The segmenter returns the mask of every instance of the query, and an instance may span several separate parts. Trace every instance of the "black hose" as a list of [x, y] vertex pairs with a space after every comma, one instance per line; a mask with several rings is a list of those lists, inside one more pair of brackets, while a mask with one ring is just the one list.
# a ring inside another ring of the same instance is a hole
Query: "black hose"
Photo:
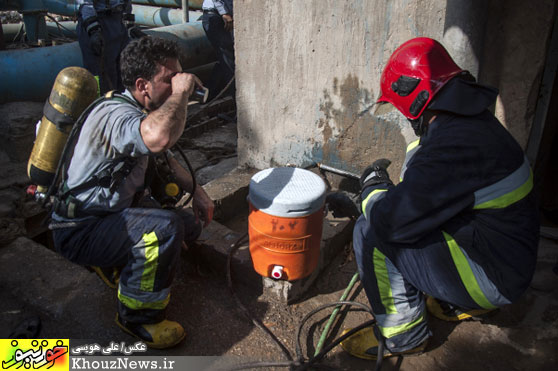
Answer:
[[[309, 369], [315, 363], [319, 361], [330, 351], [344, 340], [351, 336], [362, 329], [368, 327], [375, 325], [376, 321], [374, 319], [366, 322], [350, 330], [335, 340], [327, 346], [319, 353], [315, 356], [310, 359], [306, 362], [300, 367], [295, 370], [297, 371], [301, 371]], [[377, 357], [381, 364], [381, 358], [383, 357]], [[338, 303], [334, 304], [338, 306]]]
[[173, 148], [177, 150], [180, 154], [184, 160], [186, 164], [191, 175], [192, 181], [192, 190], [188, 198], [184, 204], [183, 206], [187, 206], [190, 201], [191, 201], [193, 197], [197, 187], [197, 180], [196, 182], [195, 172], [191, 164], [182, 150], [179, 145], [175, 145]]
[[352, 305], [360, 307], [369, 313], [373, 316], [373, 312], [372, 312], [371, 308], [364, 304], [356, 302], [350, 301], [340, 301], [338, 302], [330, 303], [322, 305], [308, 313], [302, 320], [298, 328], [296, 336], [296, 350], [297, 358], [301, 359], [303, 357], [302, 353], [302, 349], [300, 341], [300, 334], [304, 325], [308, 320], [312, 316], [317, 313], [323, 310], [333, 306], [346, 305]]

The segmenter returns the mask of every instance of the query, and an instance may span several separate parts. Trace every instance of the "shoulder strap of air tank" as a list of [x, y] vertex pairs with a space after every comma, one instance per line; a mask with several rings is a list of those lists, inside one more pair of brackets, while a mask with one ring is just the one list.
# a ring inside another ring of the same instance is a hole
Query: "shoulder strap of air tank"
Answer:
[[[86, 119], [96, 106], [105, 101], [112, 98], [110, 94], [115, 92], [113, 91], [97, 98], [85, 109], [74, 123], [59, 161], [57, 172], [61, 171], [61, 178], [60, 183], [63, 189], [67, 178], [67, 168], [69, 165], [68, 156], [70, 158], [76, 143], [76, 139], [78, 138], [81, 131], [81, 128]], [[66, 195], [70, 189], [66, 188], [65, 190], [59, 190], [58, 197]]]
[[136, 107], [141, 110], [143, 110], [143, 107], [134, 99], [133, 99], [126, 95], [119, 93], [118, 93], [114, 90], [106, 93], [105, 96], [106, 99], [116, 100], [124, 103], [128, 103], [135, 106]]
[[[62, 163], [62, 186], [63, 190], [57, 196], [63, 199], [73, 191], [83, 190], [95, 186], [99, 185], [110, 188], [112, 194], [121, 182], [129, 173], [136, 163], [136, 159], [122, 159], [113, 163], [111, 168], [101, 174], [97, 174], [87, 181], [80, 185], [71, 189], [66, 186], [67, 168], [68, 163], [66, 163], [65, 159], [61, 158]], [[143, 108], [133, 99], [125, 95], [117, 93], [116, 91], [108, 91], [105, 95], [98, 98], [88, 106], [76, 122], [70, 135], [69, 141], [72, 140], [72, 151], [75, 144], [75, 140], [79, 135], [82, 126], [89, 115], [98, 104], [108, 100], [115, 100], [131, 104], [141, 109]], [[107, 178], [109, 179], [107, 184]]]

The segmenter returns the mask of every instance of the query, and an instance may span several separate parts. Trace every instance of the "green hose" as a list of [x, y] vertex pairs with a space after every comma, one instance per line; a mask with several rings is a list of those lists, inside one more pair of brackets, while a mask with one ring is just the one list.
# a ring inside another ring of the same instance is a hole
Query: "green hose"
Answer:
[[[322, 333], [316, 348], [314, 355], [315, 356], [320, 353], [330, 328], [334, 321], [341, 307], [341, 305], [335, 307]], [[345, 301], [349, 293], [352, 289], [357, 280], [358, 280], [359, 276], [358, 272], [356, 272], [345, 290], [339, 301]]]

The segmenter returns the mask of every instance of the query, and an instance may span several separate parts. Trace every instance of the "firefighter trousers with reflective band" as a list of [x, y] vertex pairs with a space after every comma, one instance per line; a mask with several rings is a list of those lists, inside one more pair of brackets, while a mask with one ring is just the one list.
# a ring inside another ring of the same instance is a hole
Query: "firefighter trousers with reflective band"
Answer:
[[105, 267], [122, 267], [118, 289], [118, 312], [124, 320], [134, 323], [157, 323], [164, 319], [164, 311], [170, 299], [170, 288], [176, 266], [179, 262], [182, 241], [193, 241], [200, 235], [201, 227], [192, 214], [152, 208], [129, 208], [107, 216], [83, 222], [74, 227], [57, 229], [53, 231], [54, 244], [58, 252], [69, 260], [78, 264]]
[[479, 308], [490, 309], [510, 303], [487, 277], [482, 267], [470, 259], [466, 251], [454, 242], [450, 234], [439, 230], [432, 232], [423, 239], [414, 248], [378, 247], [373, 226], [361, 215], [355, 226], [353, 236], [353, 245], [361, 281], [373, 310], [381, 333], [386, 339], [386, 347], [393, 352], [399, 352], [416, 347], [430, 336], [426, 319], [425, 298], [423, 292], [434, 297], [468, 309]]

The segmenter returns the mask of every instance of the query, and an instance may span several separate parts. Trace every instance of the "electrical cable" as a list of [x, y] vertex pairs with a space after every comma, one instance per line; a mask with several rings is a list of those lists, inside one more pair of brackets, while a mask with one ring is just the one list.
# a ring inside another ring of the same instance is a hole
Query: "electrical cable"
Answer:
[[[295, 370], [300, 371], [306, 370], [313, 366], [313, 364], [319, 361], [329, 352], [343, 341], [364, 328], [374, 326], [377, 320], [373, 319], [363, 323], [353, 328], [335, 340], [321, 351], [319, 354], [313, 357], [306, 362], [299, 368]], [[380, 344], [379, 349], [379, 355], [383, 348]], [[379, 357], [380, 363], [381, 365], [381, 357]], [[376, 366], [376, 371], [380, 370]], [[332, 303], [335, 305], [336, 303]]]
[[68, 32], [77, 37], [77, 32], [69, 29], [63, 25], [57, 20], [53, 17], [47, 14], [46, 17], [47, 17], [53, 21], [56, 25], [61, 36], [64, 33], [60, 30], [62, 29], [66, 30]]
[[[302, 320], [297, 331], [296, 338], [296, 353], [298, 358], [300, 359], [303, 357], [302, 353], [302, 349], [300, 341], [300, 334], [304, 325], [308, 320], [312, 316], [318, 312], [333, 306], [338, 307], [344, 305], [351, 305], [360, 307], [369, 313], [373, 316], [373, 312], [372, 312], [371, 308], [364, 304], [358, 302], [350, 301], [339, 301], [332, 303], [324, 304], [308, 313]], [[321, 352], [318, 352], [319, 355]]]

